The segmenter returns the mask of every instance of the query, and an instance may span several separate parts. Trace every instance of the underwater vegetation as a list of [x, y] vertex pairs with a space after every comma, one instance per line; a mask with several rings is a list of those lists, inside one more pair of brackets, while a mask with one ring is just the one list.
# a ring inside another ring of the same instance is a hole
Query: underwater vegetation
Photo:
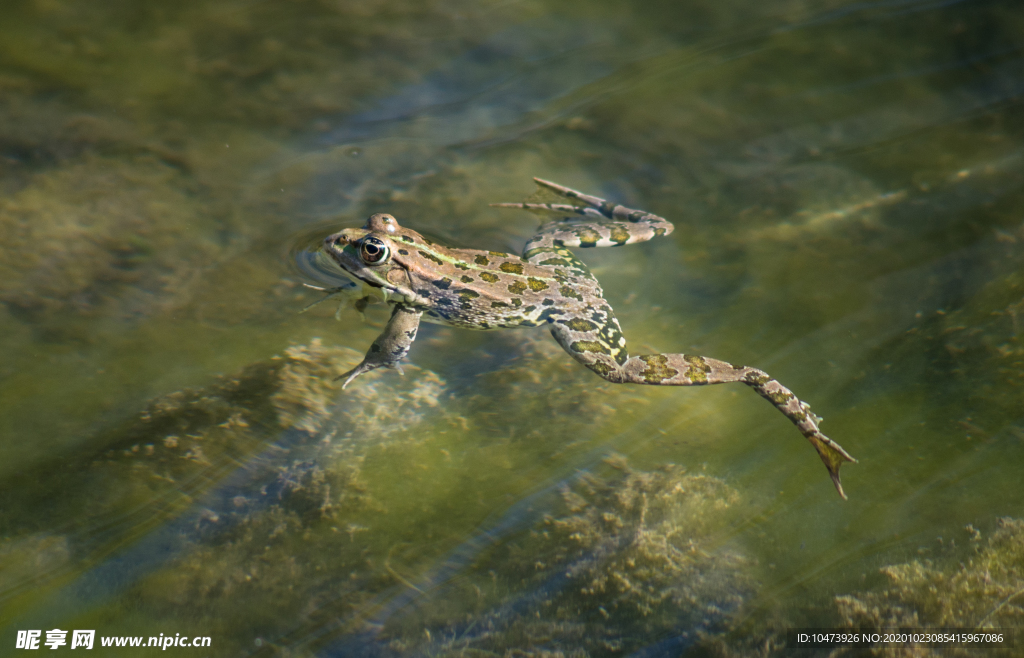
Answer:
[[[880, 572], [884, 578], [874, 589], [836, 597], [835, 602], [842, 626], [863, 631], [888, 628], [911, 628], [1020, 629], [1024, 623], [1024, 520], [1001, 518], [994, 532], [986, 539], [971, 525], [961, 537], [961, 543], [969, 545], [969, 550], [958, 555], [934, 560], [918, 560], [884, 567]], [[871, 650], [867, 655], [901, 657], [937, 655], [941, 652], [921, 647], [885, 648]], [[947, 648], [940, 655], [957, 656], [980, 655], [977, 648]], [[1014, 655], [1014, 649], [1001, 650], [988, 648], [980, 650], [986, 655]], [[835, 651], [835, 656], [856, 655], [847, 651]]]
[[[92, 599], [106, 623], [141, 629], [169, 616], [198, 623], [228, 643], [272, 652], [293, 637], [311, 648], [329, 646], [337, 635], [378, 628], [362, 649], [383, 651], [500, 647], [519, 637], [525, 650], [552, 633], [566, 646], [598, 655], [617, 655], [656, 636], [670, 638], [680, 623], [712, 633], [755, 585], [747, 571], [748, 559], [716, 535], [738, 495], [719, 479], [670, 465], [651, 472], [634, 470], [622, 457], [609, 458], [593, 473], [581, 474], [537, 502], [548, 513], [529, 512], [511, 524], [506, 541], [464, 558], [468, 577], [432, 582], [438, 552], [424, 555], [410, 542], [447, 513], [448, 493], [428, 492], [442, 508], [412, 507], [379, 478], [383, 468], [402, 470], [429, 451], [449, 462], [458, 447], [437, 430], [439, 413], [454, 431], [470, 429], [463, 441], [480, 440], [463, 418], [439, 406], [444, 382], [414, 367], [379, 386], [358, 386], [341, 406], [336, 402], [334, 378], [359, 357], [355, 351], [312, 342], [202, 388], [172, 393], [150, 402], [136, 417], [94, 436], [93, 457], [73, 460], [89, 466], [65, 470], [66, 490], [49, 493], [51, 514], [46, 527], [63, 529], [59, 535], [44, 529], [20, 501], [41, 494], [26, 483], [4, 489], [3, 581], [9, 604], [35, 600], [34, 586], [66, 584], [69, 573], [85, 570], [85, 582], [103, 582], [113, 568], [134, 575], [134, 584], [85, 587], [66, 585], [68, 597]], [[547, 384], [528, 363], [487, 376], [469, 406], [492, 403], [487, 387], [539, 388]], [[418, 597], [431, 584], [437, 587], [423, 613], [415, 599], [410, 613], [387, 604], [412, 592]], [[111, 565], [104, 558], [131, 536], [139, 544]], [[523, 351], [558, 349], [528, 339]], [[581, 396], [571, 408], [583, 411], [590, 396]], [[537, 407], [535, 395], [522, 395], [526, 408]], [[118, 604], [114, 594], [134, 602], [128, 611]], [[464, 622], [467, 614], [479, 620], [470, 630]], [[572, 372], [570, 362], [550, 372]], [[88, 499], [71, 493], [89, 487]], [[520, 440], [544, 439], [532, 431]]]
[[[177, 518], [156, 534], [172, 553], [142, 546], [117, 562], [138, 577], [121, 595], [133, 601], [131, 613], [99, 596], [104, 623], [143, 628], [169, 616], [203, 626], [227, 644], [263, 655], [317, 655], [320, 651], [373, 655], [425, 655], [620, 656], [642, 650], [717, 655], [773, 655], [786, 650], [779, 613], [750, 625], [751, 605], [761, 586], [762, 568], [731, 529], [747, 509], [738, 492], [721, 479], [670, 464], [642, 471], [615, 454], [532, 499], [530, 507], [491, 539], [461, 547], [437, 536], [448, 548], [425, 555], [411, 543], [446, 511], [403, 507], [380, 479], [382, 462], [403, 470], [401, 452], [452, 452], [458, 446], [436, 429], [439, 419], [458, 432], [467, 421], [442, 405], [444, 382], [412, 366], [404, 378], [390, 372], [385, 385], [360, 386], [339, 406], [332, 380], [360, 358], [357, 352], [313, 342], [202, 388], [156, 398], [133, 419], [102, 434], [88, 468], [65, 473], [72, 491], [92, 487], [90, 499], [53, 493], [51, 527], [64, 527], [62, 535], [34, 528], [11, 490], [5, 492], [2, 578], [7, 592], [29, 602], [40, 571], [59, 581], [78, 568], [104, 573], [103, 557], [126, 536]], [[900, 626], [933, 628], [1019, 626], [1024, 612], [1024, 522], [1005, 518], [987, 541], [973, 528], [949, 549], [957, 554], [884, 567], [872, 587], [836, 597], [833, 623], [862, 630]], [[549, 350], [546, 340], [526, 340], [522, 349], [528, 361], [485, 376], [479, 396], [456, 406], [485, 404], [487, 387], [540, 387], [529, 355]], [[920, 648], [879, 651], [876, 655], [932, 655]], [[219, 473], [239, 462], [249, 466], [227, 479]]]
[[[88, 468], [67, 470], [68, 491], [50, 493], [53, 533], [20, 511], [19, 496], [39, 496], [31, 487], [4, 490], [3, 590], [23, 603], [35, 599], [31, 587], [84, 568], [87, 579], [102, 579], [113, 546], [171, 520], [116, 563], [137, 577], [125, 590], [92, 595], [107, 625], [144, 629], [170, 617], [200, 625], [229, 646], [263, 655], [424, 655], [621, 656], [643, 651], [721, 655], [772, 655], [785, 650], [780, 612], [751, 623], [763, 570], [731, 528], [749, 512], [739, 493], [721, 479], [670, 464], [643, 471], [614, 454], [530, 499], [529, 508], [509, 511], [511, 521], [495, 526], [494, 537], [453, 543], [438, 526], [448, 493], [427, 492], [433, 503], [411, 507], [380, 475], [412, 466], [429, 480], [444, 475], [437, 468], [478, 436], [462, 413], [491, 402], [488, 387], [532, 389], [572, 369], [572, 363], [555, 365], [539, 377], [531, 360], [558, 347], [528, 338], [506, 368], [483, 376], [477, 395], [443, 404], [445, 383], [420, 368], [357, 388], [339, 404], [334, 379], [360, 358], [358, 352], [312, 342], [202, 388], [177, 392], [153, 400], [134, 418], [97, 436]], [[955, 555], [885, 567], [871, 588], [835, 597], [834, 623], [852, 628], [1019, 626], [1024, 610], [1024, 522], [1004, 518], [987, 542], [971, 527]], [[412, 542], [425, 533], [441, 544], [426, 553]], [[535, 395], [522, 394], [522, 404], [540, 414]], [[115, 592], [133, 602], [130, 612], [110, 597]], [[85, 487], [93, 492], [87, 501], [70, 494]], [[876, 655], [931, 655], [923, 648], [913, 653], [881, 652]], [[535, 432], [523, 432], [518, 440], [544, 439]], [[442, 461], [416, 464], [431, 452]], [[575, 409], [600, 396], [583, 395]], [[88, 596], [69, 584], [72, 596]]]
[[60, 166], [22, 173], [19, 186], [0, 197], [0, 299], [9, 313], [31, 324], [44, 340], [90, 340], [77, 317], [93, 320], [88, 327], [145, 317], [182, 304], [204, 270], [222, 251], [217, 235], [225, 228], [218, 224], [212, 203], [195, 182], [150, 150], [119, 135], [101, 120], [82, 116], [65, 143], [57, 135], [46, 145], [78, 152], [61, 158]]
[[[196, 541], [206, 566], [225, 565], [225, 560], [236, 559], [235, 568], [217, 567], [217, 576], [198, 584], [190, 577], [193, 562], [163, 575], [169, 582], [160, 588], [160, 598], [187, 594], [194, 610], [202, 611], [205, 600], [223, 595], [226, 606], [251, 616], [251, 608], [237, 605], [235, 579], [248, 583], [258, 576], [251, 587], [273, 590], [272, 600], [291, 606], [263, 576], [284, 577], [260, 571], [267, 543], [288, 529], [300, 530], [314, 520], [331, 519], [366, 496], [358, 478], [361, 450], [353, 449], [351, 436], [370, 431], [379, 436], [417, 424], [422, 409], [437, 407], [438, 380], [430, 376], [403, 378], [410, 386], [395, 385], [366, 405], [356, 401], [351, 415], [343, 415], [348, 432], [325, 440], [316, 433], [333, 407], [333, 380], [356, 353], [342, 348], [325, 348], [317, 342], [304, 347], [293, 347], [280, 357], [248, 367], [205, 388], [180, 391], [155, 399], [133, 418], [95, 435], [90, 454], [77, 455], [71, 466], [61, 460], [44, 466], [44, 472], [58, 472], [67, 488], [40, 492], [33, 471], [12, 480], [1, 493], [4, 511], [0, 523], [5, 538], [0, 548], [5, 558], [0, 578], [4, 584], [6, 614], [37, 596], [36, 586], [65, 582], [69, 572], [77, 570], [99, 581], [110, 575], [105, 558], [126, 541], [141, 541], [141, 545], [118, 561], [117, 572], [142, 576], [160, 567], [171, 547], [180, 551]], [[260, 542], [252, 566], [230, 549], [238, 536], [253, 538]], [[49, 515], [43, 524], [22, 501], [42, 496], [48, 500]], [[105, 584], [88, 596], [101, 600], [119, 587]], [[327, 455], [337, 460], [328, 471], [318, 465]], [[71, 596], [87, 596], [71, 586]], [[76, 494], [82, 488], [90, 491], [88, 498]], [[235, 471], [242, 464], [249, 464], [240, 474]], [[281, 539], [294, 540], [290, 531]]]
[[523, 656], [618, 656], [654, 646], [656, 651], [677, 652], [697, 643], [703, 634], [715, 633], [756, 587], [747, 557], [715, 536], [739, 496], [721, 480], [671, 465], [649, 472], [634, 470], [621, 455], [605, 459], [601, 474], [587, 472], [563, 487], [558, 502], [531, 528], [506, 538], [500, 547], [486, 552], [469, 567], [466, 574], [431, 595], [422, 612], [383, 628], [380, 641], [386, 643], [380, 655], [445, 655], [501, 656], [510, 651]]

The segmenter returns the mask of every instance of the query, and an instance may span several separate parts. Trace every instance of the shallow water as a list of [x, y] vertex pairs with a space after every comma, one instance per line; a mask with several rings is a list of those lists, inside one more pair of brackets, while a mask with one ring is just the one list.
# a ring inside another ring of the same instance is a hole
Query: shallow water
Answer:
[[[786, 629], [805, 627], [1021, 627], [1024, 615], [1024, 494], [1018, 477], [1024, 453], [1024, 121], [1024, 9], [998, 1], [587, 3], [260, 2], [91, 5], [49, 0], [0, 7], [0, 341], [0, 642], [14, 647], [19, 629], [95, 629], [98, 636], [210, 636], [204, 655], [744, 655], [786, 652]], [[848, 501], [838, 498], [814, 452], [785, 419], [745, 387], [654, 388], [611, 385], [578, 366], [540, 329], [481, 333], [423, 325], [404, 375], [375, 371], [343, 391], [330, 380], [356, 363], [388, 317], [381, 307], [339, 313], [302, 285], [314, 281], [296, 253], [379, 210], [449, 245], [518, 252], [537, 224], [533, 216], [486, 205], [529, 197], [534, 175], [662, 215], [677, 226], [668, 239], [583, 253], [620, 319], [633, 353], [688, 352], [764, 368], [825, 416], [823, 430], [859, 460], [841, 471]]]

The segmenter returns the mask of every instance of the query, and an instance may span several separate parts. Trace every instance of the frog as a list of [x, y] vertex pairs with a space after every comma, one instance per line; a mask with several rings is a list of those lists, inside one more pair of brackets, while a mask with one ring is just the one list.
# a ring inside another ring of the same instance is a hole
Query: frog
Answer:
[[410, 351], [421, 321], [474, 330], [486, 330], [546, 326], [557, 343], [574, 359], [609, 383], [687, 387], [740, 382], [746, 384], [788, 418], [816, 450], [841, 498], [846, 499], [838, 470], [843, 463], [857, 461], [819, 429], [821, 419], [789, 389], [762, 370], [694, 354], [659, 353], [630, 356], [621, 327], [595, 276], [570, 248], [618, 247], [669, 235], [675, 226], [668, 220], [649, 212], [633, 209], [536, 177], [538, 187], [553, 200], [490, 204], [494, 207], [524, 209], [548, 218], [526, 242], [521, 255], [495, 251], [446, 247], [400, 225], [394, 216], [383, 212], [371, 215], [362, 228], [347, 228], [323, 238], [322, 249], [350, 281], [327, 291], [330, 295], [343, 293], [358, 311], [373, 303], [391, 306], [390, 318], [359, 364], [339, 377], [343, 389], [359, 377], [381, 367], [400, 370], [400, 363]]

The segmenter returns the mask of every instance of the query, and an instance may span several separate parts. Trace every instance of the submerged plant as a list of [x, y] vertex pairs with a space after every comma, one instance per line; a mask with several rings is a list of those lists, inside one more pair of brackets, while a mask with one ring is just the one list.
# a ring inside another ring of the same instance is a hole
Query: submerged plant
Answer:
[[715, 633], [756, 588], [749, 559], [724, 545], [720, 534], [740, 496], [721, 480], [670, 465], [648, 472], [632, 469], [622, 456], [614, 456], [604, 461], [611, 474], [584, 473], [573, 485], [564, 487], [555, 509], [534, 526], [485, 553], [473, 566], [474, 576], [453, 591], [446, 589], [431, 597], [430, 610], [395, 624], [384, 633], [391, 638], [388, 648], [398, 653], [417, 649], [430, 655], [603, 656], [628, 655], [638, 650], [679, 651], [698, 642], [704, 633]]
[[[974, 556], [961, 561], [939, 564], [929, 560], [918, 560], [882, 568], [881, 573], [886, 579], [886, 585], [875, 590], [835, 597], [842, 625], [864, 631], [900, 628], [933, 628], [994, 629], [1024, 627], [1024, 520], [1001, 518], [993, 535], [983, 545], [980, 532], [971, 526], [966, 527], [975, 550]], [[924, 647], [909, 645], [902, 647], [883, 647], [872, 649], [870, 655], [887, 656], [937, 655]], [[975, 648], [950, 647], [947, 656], [974, 655]]]

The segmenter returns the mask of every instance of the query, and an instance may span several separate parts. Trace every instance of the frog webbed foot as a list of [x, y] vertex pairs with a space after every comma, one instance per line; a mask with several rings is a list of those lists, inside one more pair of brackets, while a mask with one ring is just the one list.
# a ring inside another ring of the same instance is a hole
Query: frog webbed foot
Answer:
[[334, 382], [344, 378], [342, 389], [344, 390], [350, 382], [360, 375], [371, 371], [380, 367], [384, 367], [396, 370], [401, 375], [405, 375], [401, 367], [397, 362], [374, 362], [369, 353], [360, 364], [355, 368], [337, 377]]
[[408, 353], [417, 333], [422, 311], [401, 305], [396, 305], [390, 319], [382, 332], [374, 341], [361, 362], [353, 369], [337, 377], [335, 381], [345, 379], [342, 385], [343, 389], [353, 380], [360, 375], [382, 367], [394, 369], [403, 374], [399, 363]]

